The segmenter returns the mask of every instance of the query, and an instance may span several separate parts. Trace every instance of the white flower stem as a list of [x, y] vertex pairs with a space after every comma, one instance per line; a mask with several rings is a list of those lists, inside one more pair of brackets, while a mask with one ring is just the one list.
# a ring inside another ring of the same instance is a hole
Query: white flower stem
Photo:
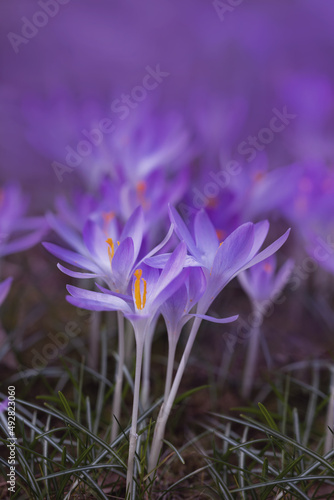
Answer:
[[134, 461], [136, 449], [137, 437], [137, 425], [139, 405], [140, 386], [144, 341], [144, 335], [136, 335], [136, 360], [135, 377], [133, 401], [132, 422], [129, 437], [129, 450], [127, 474], [126, 486], [127, 488], [127, 494], [126, 498], [132, 498], [133, 475], [134, 467]]
[[249, 339], [247, 355], [246, 362], [243, 374], [242, 388], [241, 392], [243, 398], [249, 398], [252, 388], [254, 380], [254, 376], [257, 362], [258, 358], [259, 347], [260, 343], [261, 331], [259, 326], [254, 326], [251, 331], [250, 339]]
[[173, 333], [170, 336], [169, 342], [168, 359], [166, 377], [164, 396], [164, 401], [166, 401], [170, 392], [172, 382], [172, 378], [175, 358], [176, 346], [176, 342]]
[[161, 407], [155, 428], [149, 460], [148, 470], [152, 471], [157, 465], [162, 445], [162, 441], [165, 433], [165, 427], [175, 399], [177, 394], [182, 377], [195, 339], [202, 320], [196, 317], [192, 326], [184, 352], [179, 365], [170, 391], [166, 401], [164, 401]]
[[141, 402], [144, 412], [147, 408], [149, 403], [150, 391], [150, 377], [151, 357], [151, 353], [153, 336], [150, 331], [146, 336], [145, 340], [144, 349], [143, 377], [142, 378]]
[[115, 440], [118, 434], [119, 423], [121, 416], [121, 402], [122, 398], [123, 376], [124, 363], [125, 353], [124, 330], [124, 317], [122, 312], [118, 311], [117, 313], [118, 325], [118, 359], [115, 378], [115, 387], [113, 396], [112, 409], [112, 416], [111, 439], [111, 443]]

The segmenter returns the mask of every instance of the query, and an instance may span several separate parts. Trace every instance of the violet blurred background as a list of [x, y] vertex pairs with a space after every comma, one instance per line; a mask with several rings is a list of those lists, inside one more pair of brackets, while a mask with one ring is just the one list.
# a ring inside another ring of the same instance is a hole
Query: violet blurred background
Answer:
[[270, 168], [300, 161], [333, 164], [333, 102], [334, 6], [332, 0], [324, 0], [320, 3], [309, 0], [284, 1], [246, 0], [220, 17], [212, 1], [201, 0], [124, 2], [114, 1], [63, 0], [57, 12], [30, 40], [14, 42], [7, 34], [22, 35], [23, 17], [31, 21], [36, 12], [43, 10], [38, 1], [28, 0], [1, 1], [1, 77], [0, 92], [1, 120], [0, 143], [1, 165], [0, 181], [14, 179], [22, 182], [25, 189], [33, 193], [35, 207], [42, 209], [52, 205], [52, 194], [63, 192], [78, 181], [73, 175], [64, 176], [64, 183], [59, 183], [51, 165], [53, 161], [64, 162], [66, 144], [74, 145], [81, 139], [80, 130], [91, 126], [94, 121], [111, 116], [110, 103], [142, 82], [147, 64], [171, 74], [164, 81], [135, 112], [140, 114], [147, 105], [159, 113], [176, 112], [183, 120], [196, 154], [202, 159], [202, 170], [214, 168], [218, 158], [238, 159], [237, 145], [251, 133], [255, 133], [269, 122], [273, 107], [281, 109], [285, 105], [298, 117], [289, 129], [275, 139], [265, 150]]

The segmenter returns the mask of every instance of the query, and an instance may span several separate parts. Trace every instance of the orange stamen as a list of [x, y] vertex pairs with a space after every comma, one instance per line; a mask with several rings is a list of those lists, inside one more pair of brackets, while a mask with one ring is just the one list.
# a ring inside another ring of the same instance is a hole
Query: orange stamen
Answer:
[[108, 253], [110, 264], [112, 264], [112, 258], [113, 260], [115, 250], [114, 249], [114, 244], [112, 239], [110, 238], [109, 237], [106, 241], [106, 242], [108, 245]]
[[[137, 309], [142, 310], [145, 306], [146, 302], [147, 290], [147, 282], [142, 277], [141, 279], [142, 273], [142, 269], [138, 269], [133, 273], [136, 278], [134, 285], [135, 302], [137, 307]], [[141, 294], [141, 280], [143, 283], [143, 294]]]

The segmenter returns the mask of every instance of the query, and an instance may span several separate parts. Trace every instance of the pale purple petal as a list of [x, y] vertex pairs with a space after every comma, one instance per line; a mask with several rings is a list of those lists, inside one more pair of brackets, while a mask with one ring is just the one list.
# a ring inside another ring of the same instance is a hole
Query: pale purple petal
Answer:
[[97, 266], [92, 263], [92, 261], [81, 255], [70, 250], [65, 249], [54, 244], [53, 243], [43, 242], [43, 246], [51, 253], [55, 256], [68, 263], [80, 268], [89, 270], [95, 273], [100, 274], [100, 270]]
[[58, 262], [57, 266], [61, 271], [62, 272], [67, 275], [72, 277], [81, 279], [92, 278], [100, 277], [102, 275], [98, 274], [90, 273], [85, 273], [73, 271], [63, 266], [59, 263]]
[[39, 243], [45, 234], [46, 231], [43, 229], [38, 231], [37, 231], [28, 235], [18, 238], [8, 243], [7, 243], [0, 247], [0, 256], [4, 256], [26, 250]]
[[254, 225], [251, 223], [245, 223], [228, 236], [218, 249], [212, 268], [212, 280], [216, 280], [216, 285], [220, 287], [227, 283], [236, 272], [247, 262], [254, 243]]
[[187, 250], [185, 243], [180, 243], [171, 255], [166, 264], [159, 278], [155, 292], [158, 295], [183, 269]]
[[139, 253], [141, 246], [143, 237], [144, 227], [144, 216], [142, 207], [138, 206], [132, 214], [125, 225], [121, 235], [120, 242], [128, 237], [132, 237], [134, 248], [134, 260], [136, 259]]
[[206, 212], [202, 209], [196, 214], [194, 224], [194, 229], [197, 248], [199, 251], [203, 259], [203, 263], [208, 267], [211, 267], [218, 247], [219, 247], [219, 241], [214, 227]]
[[190, 314], [186, 316], [190, 318], [195, 317], [197, 317], [211, 322], [216, 323], [222, 324], [229, 323], [236, 321], [239, 317], [239, 315], [237, 315], [225, 318], [216, 318], [208, 315], [200, 314]]
[[126, 287], [128, 283], [130, 273], [131, 273], [134, 263], [135, 256], [134, 255], [134, 245], [133, 241], [131, 237], [126, 237], [120, 244], [116, 249], [115, 254], [112, 261], [112, 266], [113, 276], [115, 280], [117, 280], [122, 288]]
[[279, 250], [286, 241], [290, 233], [291, 229], [288, 229], [283, 235], [261, 252], [258, 254], [252, 259], [244, 266], [243, 265], [242, 270], [248, 269], [250, 267], [262, 261], [273, 254], [274, 253]]
[[267, 219], [254, 224], [254, 243], [249, 257], [251, 258], [259, 251], [263, 244], [268, 234], [270, 225]]
[[117, 310], [122, 311], [125, 313], [131, 313], [132, 311], [128, 304], [122, 299], [113, 295], [106, 294], [99, 292], [91, 291], [72, 286], [73, 285], [67, 285], [67, 289], [73, 298], [83, 301], [89, 302], [90, 306], [95, 304], [96, 307], [102, 307], [102, 309], [93, 309], [96, 310]]
[[171, 221], [174, 226], [175, 233], [176, 233], [180, 240], [185, 242], [191, 254], [195, 257], [200, 258], [200, 255], [195, 243], [195, 242], [190, 233], [184, 222], [180, 216], [175, 208], [169, 205], [169, 212]]
[[80, 253], [85, 253], [85, 248], [81, 238], [78, 233], [74, 231], [58, 217], [51, 213], [46, 213], [46, 219], [51, 228], [59, 235], [61, 239], [67, 243], [71, 247], [75, 250]]

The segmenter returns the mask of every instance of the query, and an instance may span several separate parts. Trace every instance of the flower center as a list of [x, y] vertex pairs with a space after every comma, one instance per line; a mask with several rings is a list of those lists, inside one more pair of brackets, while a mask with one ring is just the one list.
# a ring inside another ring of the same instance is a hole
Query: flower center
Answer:
[[[141, 279], [142, 273], [142, 269], [138, 269], [133, 273], [136, 278], [134, 285], [135, 302], [137, 307], [137, 309], [142, 310], [145, 306], [146, 302], [147, 288], [147, 282], [142, 277]], [[141, 290], [141, 281], [143, 284], [143, 293]]]

